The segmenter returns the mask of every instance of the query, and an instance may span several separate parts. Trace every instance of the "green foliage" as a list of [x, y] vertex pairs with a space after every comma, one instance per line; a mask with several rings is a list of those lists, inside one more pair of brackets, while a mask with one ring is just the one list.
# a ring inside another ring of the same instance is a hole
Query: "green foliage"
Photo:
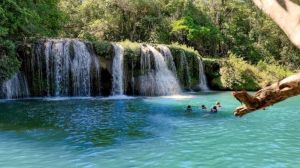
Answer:
[[20, 63], [16, 56], [15, 50], [15, 46], [12, 42], [8, 40], [4, 40], [0, 38], [0, 83], [8, 79], [16, 72], [17, 72], [20, 66]]
[[175, 55], [179, 55], [178, 54], [178, 53], [176, 54], [176, 52], [181, 51], [183, 51], [187, 57], [196, 57], [201, 58], [201, 57], [198, 51], [197, 51], [193, 48], [183, 44], [175, 43], [173, 43], [169, 45], [168, 46], [172, 52], [173, 53], [175, 53]]
[[[161, 43], [168, 44], [174, 54], [179, 56], [183, 54], [187, 57], [195, 58], [204, 55], [220, 59], [228, 59], [223, 73], [229, 77], [215, 83], [225, 82], [227, 88], [259, 88], [262, 84], [261, 77], [252, 74], [257, 69], [264, 72], [266, 76], [273, 73], [273, 78], [268, 78], [271, 82], [287, 75], [290, 71], [282, 67], [286, 66], [293, 70], [299, 68], [300, 62], [300, 51], [292, 45], [286, 36], [277, 25], [249, 1], [231, 0], [232, 1], [217, 0], [99, 0], [1, 0], [0, 5], [0, 79], [0, 83], [18, 70], [20, 66], [16, 52], [16, 48], [32, 39], [43, 37], [58, 37], [79, 38], [91, 41], [96, 51], [99, 56], [110, 56], [112, 52], [112, 46], [108, 41], [122, 41], [125, 51], [131, 60], [136, 60], [136, 56], [140, 54], [140, 43]], [[195, 60], [189, 59], [190, 72], [196, 76]], [[234, 59], [248, 68], [242, 69], [230, 61]], [[229, 53], [239, 56], [242, 60], [228, 57]], [[236, 77], [230, 78], [230, 73], [236, 73]], [[257, 68], [251, 66], [257, 64]], [[192, 83], [197, 81], [191, 79]]]
[[221, 35], [218, 29], [209, 22], [205, 23], [202, 24], [198, 22], [193, 18], [189, 16], [185, 16], [185, 17], [175, 21], [171, 24], [172, 30], [173, 35], [174, 35], [176, 40], [182, 43], [190, 44], [199, 50], [200, 52], [205, 53], [205, 50], [210, 47], [211, 44], [219, 41], [221, 37]]
[[193, 0], [121, 0], [87, 0], [83, 1], [79, 0], [60, 0], [59, 6], [64, 13], [68, 21], [64, 27], [63, 35], [70, 37], [76, 37], [93, 40], [122, 41], [126, 39], [137, 42], [145, 42], [170, 44], [175, 42], [187, 45], [194, 48], [202, 55], [207, 55], [219, 58], [226, 58], [230, 52], [240, 56], [250, 63], [256, 64], [260, 61], [267, 59], [274, 59], [281, 64], [297, 69], [300, 64], [300, 52], [289, 41], [285, 35], [276, 24], [263, 13], [250, 1], [243, 1], [237, 0], [227, 1], [219, 0], [215, 1]]
[[186, 34], [188, 40], [192, 41], [195, 40], [199, 40], [203, 39], [204, 40], [208, 38], [212, 38], [214, 40], [215, 40], [214, 38], [218, 38], [215, 36], [219, 35], [217, 33], [217, 29], [216, 29], [213, 27], [205, 26], [201, 26], [194, 21], [193, 18], [189, 17], [185, 17], [173, 22], [172, 27], [172, 32]]
[[121, 41], [127, 39], [134, 41], [148, 41], [156, 39], [156, 31], [162, 23], [164, 19], [161, 15], [161, 7], [166, 5], [164, 1], [158, 0], [125, 0], [121, 1], [117, 0], [87, 0], [83, 1], [75, 0], [61, 0], [60, 4], [61, 10], [65, 11], [70, 21], [67, 24], [67, 28], [74, 36], [83, 38], [93, 36], [99, 39], [113, 41]]
[[63, 22], [63, 18], [62, 13], [58, 10], [57, 6], [58, 0], [39, 0], [38, 2], [31, 0], [2, 0], [0, 3], [0, 57], [0, 83], [7, 79], [16, 72], [17, 72], [20, 66], [20, 62], [18, 60], [16, 52], [16, 48], [20, 45], [32, 38], [46, 36], [57, 36], [61, 29]]
[[289, 70], [280, 65], [267, 63], [262, 61], [256, 65], [252, 65], [247, 62], [241, 58], [240, 58], [233, 54], [230, 54], [228, 59], [222, 61], [220, 71], [220, 76], [213, 79], [212, 84], [215, 87], [220, 89], [241, 90], [257, 90], [280, 80], [292, 74], [292, 71]]
[[0, 2], [1, 30], [1, 34], [7, 36], [11, 39], [23, 40], [24, 38], [42, 36], [54, 36], [58, 35], [60, 29], [61, 31], [63, 17], [57, 7], [58, 0], [41, 0], [37, 2], [30, 0], [4, 0]]
[[[177, 43], [172, 43], [172, 44], [168, 46], [173, 56], [175, 64], [177, 71], [177, 76], [183, 85], [183, 87], [187, 89], [191, 89], [191, 86], [195, 86], [200, 83], [199, 82], [199, 59], [201, 59], [200, 53], [192, 48], [185, 45], [181, 45]], [[185, 64], [184, 60], [186, 60], [187, 65], [183, 65], [181, 64]]]
[[[271, 64], [263, 61], [260, 61], [256, 66], [259, 71], [264, 77], [267, 76], [268, 76], [269, 82], [274, 82], [279, 81], [290, 75], [294, 74], [293, 73], [292, 71], [277, 63], [275, 63]], [[270, 83], [265, 83], [265, 85], [272, 84]]]
[[259, 71], [253, 66], [249, 64], [241, 58], [237, 58], [235, 55], [231, 54], [228, 60], [227, 60], [222, 64], [224, 64], [220, 70], [221, 76], [221, 82], [224, 88], [227, 88], [231, 90], [243, 90], [241, 89], [250, 90], [257, 90], [260, 88], [259, 83], [261, 79], [259, 75]]
[[138, 60], [141, 53], [141, 49], [140, 48], [141, 44], [140, 43], [132, 42], [128, 40], [126, 40], [119, 43], [123, 46], [124, 50], [124, 53], [127, 58], [127, 62], [132, 62], [136, 63]]
[[139, 56], [140, 52], [140, 48], [141, 44], [140, 43], [132, 42], [128, 40], [126, 40], [119, 43], [124, 47], [125, 51], [128, 50], [130, 50], [136, 54], [138, 54]]
[[221, 63], [225, 60], [220, 59], [210, 58], [203, 58], [203, 64], [206, 66], [204, 66], [207, 78], [211, 79], [215, 79], [220, 77], [220, 71], [219, 73], [221, 65]]
[[111, 56], [113, 52], [111, 51], [113, 51], [112, 44], [110, 42], [104, 41], [92, 41], [93, 47], [97, 55], [103, 57], [107, 58]]

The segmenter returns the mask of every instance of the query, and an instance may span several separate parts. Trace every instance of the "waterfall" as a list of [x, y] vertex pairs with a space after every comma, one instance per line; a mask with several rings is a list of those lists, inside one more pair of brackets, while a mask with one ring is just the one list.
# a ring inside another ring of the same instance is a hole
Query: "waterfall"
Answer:
[[46, 75], [46, 82], [47, 92], [47, 96], [50, 96], [50, 73], [48, 73], [49, 71], [49, 61], [51, 50], [51, 48], [52, 42], [47, 41], [45, 44], [45, 54], [46, 70], [47, 74]]
[[73, 81], [74, 95], [85, 96], [90, 96], [91, 92], [91, 75], [90, 77], [91, 70], [91, 66], [92, 56], [87, 49], [86, 45], [82, 42], [76, 40], [74, 44], [75, 56], [71, 64]]
[[[35, 48], [35, 52], [33, 57], [31, 61], [32, 66], [32, 77], [35, 78], [32, 83], [32, 88], [39, 88], [34, 95], [41, 96], [90, 96], [91, 94], [93, 83], [99, 83], [100, 79], [100, 67], [99, 60], [91, 50], [86, 43], [78, 40], [65, 39], [41, 41]], [[95, 87], [100, 87], [99, 85]]]
[[202, 91], [208, 91], [209, 89], [208, 84], [207, 86], [207, 81], [204, 69], [203, 63], [201, 59], [200, 58], [198, 59], [199, 65], [199, 86]]
[[100, 66], [100, 62], [99, 58], [95, 55], [91, 58], [93, 58], [92, 63], [92, 68], [94, 71], [92, 75], [91, 74], [92, 78], [90, 79], [92, 79], [91, 83], [93, 84], [93, 91], [92, 89], [93, 95], [100, 96], [101, 94], [101, 87], [100, 89], [101, 84], [100, 77], [101, 77], [100, 75], [101, 71]]
[[135, 91], [134, 88], [135, 84], [134, 71], [134, 64], [132, 59], [131, 61], [131, 81], [132, 95], [135, 95]]
[[126, 94], [131, 95], [154, 96], [159, 96], [177, 94], [181, 93], [181, 87], [187, 90], [194, 89], [209, 90], [206, 80], [203, 64], [201, 59], [194, 55], [185, 55], [185, 49], [176, 49], [173, 56], [168, 46], [158, 45], [156, 48], [152, 46], [144, 44], [133, 50], [129, 49], [125, 51], [121, 45], [115, 44], [106, 47], [104, 52], [99, 51], [97, 44], [83, 41], [76, 39], [42, 39], [29, 46], [32, 52], [21, 52], [19, 57], [23, 59], [20, 72], [7, 81], [0, 85], [0, 97], [7, 98], [19, 98], [26, 97], [30, 95], [35, 97], [46, 96], [95, 96], [122, 95]]
[[21, 73], [18, 73], [14, 75], [10, 80], [6, 81], [2, 84], [2, 93], [3, 97], [7, 99], [18, 98], [22, 98], [30, 96], [29, 91], [26, 77]]
[[[58, 42], [53, 42], [52, 46], [49, 46], [53, 48], [46, 48], [49, 47], [46, 43], [46, 47], [45, 51], [49, 51], [50, 49], [50, 58], [46, 61], [46, 65], [50, 66], [46, 68], [49, 71], [46, 71], [46, 76], [52, 76], [54, 79], [54, 96], [67, 96], [69, 92], [70, 78], [69, 74], [71, 61], [70, 55], [68, 51], [70, 46], [70, 41], [56, 41]], [[47, 83], [52, 81], [48, 81], [47, 79]]]
[[114, 52], [114, 56], [112, 66], [112, 77], [113, 75], [112, 91], [113, 95], [123, 95], [124, 93], [123, 74], [124, 54], [124, 50], [122, 46], [118, 44], [113, 44]]
[[153, 96], [160, 95], [168, 95], [177, 94], [181, 92], [178, 82], [176, 78], [173, 73], [169, 70], [162, 54], [153, 47], [149, 45], [146, 45], [141, 47], [141, 51], [142, 51], [140, 60], [141, 68], [141, 76], [139, 76], [138, 80], [139, 82], [138, 89], [141, 95]]
[[169, 69], [173, 72], [175, 76], [177, 76], [177, 72], [176, 67], [175, 65], [173, 56], [170, 50], [167, 46], [161, 45], [158, 46], [158, 47], [161, 53], [164, 57], [165, 61], [167, 64]]
[[184, 86], [188, 89], [191, 89], [191, 79], [189, 67], [187, 60], [187, 58], [184, 52], [182, 51], [180, 55], [180, 64], [181, 76], [182, 74], [181, 78], [183, 79], [180, 79], [184, 82]]

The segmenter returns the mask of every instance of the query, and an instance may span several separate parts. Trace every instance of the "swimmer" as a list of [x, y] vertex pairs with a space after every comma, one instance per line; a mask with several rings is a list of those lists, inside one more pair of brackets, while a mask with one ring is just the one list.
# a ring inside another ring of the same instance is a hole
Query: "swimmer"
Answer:
[[213, 106], [213, 108], [209, 111], [212, 113], [217, 113], [218, 111], [217, 106]]
[[220, 107], [222, 107], [220, 102], [216, 102], [216, 105], [214, 106], [216, 106], [218, 110], [222, 108]]
[[201, 105], [201, 108], [202, 112], [207, 112], [207, 107], [205, 105]]
[[189, 112], [189, 113], [193, 112], [192, 107], [191, 105], [188, 105], [185, 112]]

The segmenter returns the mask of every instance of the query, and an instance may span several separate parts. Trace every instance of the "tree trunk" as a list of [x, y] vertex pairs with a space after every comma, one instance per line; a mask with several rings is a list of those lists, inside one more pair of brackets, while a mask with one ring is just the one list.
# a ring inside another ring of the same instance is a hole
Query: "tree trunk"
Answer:
[[246, 114], [259, 109], [263, 109], [268, 106], [272, 105], [276, 103], [284, 100], [290, 97], [300, 94], [300, 73], [293, 75], [282, 80], [270, 86], [264, 88], [258, 91], [254, 96], [250, 95], [245, 91], [233, 92], [233, 94], [236, 98], [239, 101], [244, 103], [244, 105], [240, 107], [237, 108], [235, 112], [235, 116], [242, 116]]
[[[248, 94], [246, 91], [234, 92], [233, 96], [242, 103], [245, 104], [237, 108], [234, 112], [235, 116], [241, 116], [259, 109], [263, 109], [266, 107], [274, 104], [284, 100], [290, 97], [295, 96], [300, 94], [300, 73], [286, 78], [281, 81], [270, 86], [264, 88], [260, 90], [253, 96]], [[258, 7], [269, 16], [270, 16], [275, 23], [284, 31], [290, 40], [294, 45], [300, 49], [300, 7], [296, 4], [289, 0], [252, 0], [255, 4]]]

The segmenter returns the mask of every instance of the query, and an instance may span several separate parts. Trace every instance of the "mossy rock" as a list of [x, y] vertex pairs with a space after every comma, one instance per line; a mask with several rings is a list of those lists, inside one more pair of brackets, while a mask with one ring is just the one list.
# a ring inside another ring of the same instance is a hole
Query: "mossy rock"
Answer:
[[[193, 49], [188, 47], [184, 45], [174, 44], [168, 45], [168, 46], [173, 56], [175, 64], [177, 71], [177, 76], [181, 83], [183, 88], [187, 90], [195, 88], [199, 83], [199, 66], [198, 62], [201, 57], [199, 53]], [[187, 65], [183, 66], [181, 65], [183, 57], [185, 57]]]
[[103, 57], [107, 59], [112, 59], [113, 53], [113, 47], [111, 43], [107, 41], [95, 41], [91, 42], [93, 46], [94, 50], [96, 54], [97, 55], [101, 57]]

